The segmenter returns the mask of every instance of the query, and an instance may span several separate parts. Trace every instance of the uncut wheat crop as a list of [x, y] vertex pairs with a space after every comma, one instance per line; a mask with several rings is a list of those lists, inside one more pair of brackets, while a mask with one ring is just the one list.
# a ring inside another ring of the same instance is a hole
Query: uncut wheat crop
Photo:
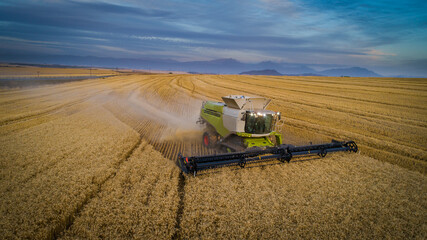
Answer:
[[[213, 239], [330, 239], [356, 238], [361, 239], [423, 239], [427, 238], [427, 103], [427, 79], [358, 78], [212, 75], [197, 75], [112, 73], [100, 69], [98, 74], [107, 74], [115, 76], [44, 86], [0, 89], [0, 236], [5, 239], [27, 238], [46, 239]], [[271, 162], [267, 165], [243, 168], [226, 168], [199, 173], [196, 177], [183, 174], [175, 164], [178, 153], [188, 156], [219, 153], [214, 149], [206, 149], [201, 142], [203, 128], [196, 124], [202, 101], [209, 100], [221, 101], [221, 97], [231, 94], [264, 96], [272, 99], [269, 109], [282, 112], [284, 125], [281, 131], [285, 143], [296, 145], [327, 142], [333, 140], [355, 140], [359, 146], [359, 153], [332, 153], [324, 158], [297, 158], [289, 163]], [[27, 68], [28, 72], [41, 70]]]

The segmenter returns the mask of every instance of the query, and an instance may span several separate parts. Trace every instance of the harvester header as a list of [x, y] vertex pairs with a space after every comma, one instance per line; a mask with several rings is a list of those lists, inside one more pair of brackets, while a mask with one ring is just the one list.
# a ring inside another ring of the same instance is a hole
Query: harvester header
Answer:
[[255, 149], [239, 152], [226, 153], [213, 155], [201, 156], [185, 157], [179, 154], [178, 159], [181, 168], [184, 173], [190, 173], [195, 175], [198, 171], [216, 168], [226, 166], [239, 166], [243, 168], [247, 164], [266, 161], [275, 159], [283, 163], [288, 162], [295, 156], [304, 156], [317, 155], [323, 158], [328, 153], [343, 151], [354, 152], [359, 151], [355, 141], [341, 142], [333, 140], [331, 143], [323, 144], [300, 146], [286, 145], [282, 145], [275, 147], [269, 147], [265, 149]]

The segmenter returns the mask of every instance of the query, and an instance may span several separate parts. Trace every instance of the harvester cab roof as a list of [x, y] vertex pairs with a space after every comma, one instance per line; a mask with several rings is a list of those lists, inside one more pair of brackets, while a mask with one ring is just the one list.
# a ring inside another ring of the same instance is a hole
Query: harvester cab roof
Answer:
[[236, 109], [247, 110], [261, 110], [266, 108], [270, 102], [272, 100], [262, 97], [252, 97], [240, 95], [228, 95], [230, 96], [226, 96], [222, 97], [223, 100], [227, 107]]

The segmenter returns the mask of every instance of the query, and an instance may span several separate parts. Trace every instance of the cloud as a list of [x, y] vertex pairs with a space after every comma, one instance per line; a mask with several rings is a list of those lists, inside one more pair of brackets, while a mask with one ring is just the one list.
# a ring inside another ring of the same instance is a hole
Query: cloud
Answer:
[[392, 53], [388, 53], [378, 50], [372, 49], [364, 53], [368, 54], [366, 55], [379, 56], [396, 56], [396, 54]]
[[137, 52], [133, 51], [123, 48], [118, 47], [103, 45], [94, 45], [95, 47], [105, 50], [124, 53], [130, 54], [128, 53], [132, 54], [134, 54]]
[[77, 38], [88, 40], [95, 41], [103, 41], [104, 42], [109, 40], [100, 38], [88, 37], [84, 37], [82, 36]]
[[178, 43], [200, 43], [200, 41], [199, 41], [188, 39], [173, 37], [167, 37], [149, 36], [135, 36], [133, 35], [130, 37], [135, 38], [141, 40], [152, 40], [157, 41], [155, 40], [162, 41]]
[[292, 16], [298, 13], [297, 5], [293, 2], [288, 0], [260, 0], [261, 5], [259, 6], [263, 7], [269, 11], [273, 12], [277, 12], [277, 13], [290, 15]]
[[401, 1], [379, 0], [374, 1], [366, 0], [355, 1], [351, 0], [337, 0], [325, 1], [307, 0], [305, 1], [312, 9], [334, 15], [334, 19], [343, 19], [349, 24], [359, 27], [359, 30], [374, 36], [385, 35], [398, 36], [400, 32], [405, 32], [409, 33], [411, 29], [425, 28], [425, 23], [427, 16], [425, 9], [427, 9], [427, 1]]
[[1, 40], [6, 41], [20, 42], [31, 43], [37, 44], [50, 45], [59, 45], [62, 43], [58, 42], [44, 41], [39, 41], [23, 39], [19, 38], [3, 36], [0, 36], [0, 42]]
[[86, 2], [78, 1], [67, 1], [73, 4], [73, 8], [84, 9], [85, 11], [90, 10], [88, 11], [98, 12], [120, 14], [122, 15], [127, 14], [131, 14], [147, 16], [152, 17], [162, 17], [167, 16], [172, 14], [171, 12], [162, 10], [154, 9], [142, 9], [131, 6], [122, 5], [103, 2], [98, 2], [90, 1]]
[[0, 3], [0, 41], [10, 44], [26, 44], [25, 49], [30, 51], [32, 46], [38, 49], [43, 46], [60, 50], [65, 54], [82, 55], [94, 54], [98, 56], [110, 55], [131, 56], [144, 56], [149, 55], [175, 59], [209, 59], [229, 57], [248, 62], [267, 60], [301, 61], [307, 63], [341, 64], [384, 63], [394, 64], [398, 61], [409, 60], [416, 50], [416, 58], [425, 58], [425, 47], [427, 14], [424, 10], [427, 6], [425, 1], [390, 1], [386, 0], [368, 1], [333, 0], [329, 1], [299, 0], [200, 1], [134, 0], [119, 1], [115, 0], [91, 1], [87, 0], [57, 1], [19, 1], [5, 0]]

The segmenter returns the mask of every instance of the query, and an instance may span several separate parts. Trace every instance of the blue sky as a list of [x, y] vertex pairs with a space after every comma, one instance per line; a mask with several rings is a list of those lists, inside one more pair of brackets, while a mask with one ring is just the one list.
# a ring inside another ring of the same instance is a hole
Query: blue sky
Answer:
[[130, 0], [82, 1], [36, 0], [18, 1], [1, 0], [0, 5], [0, 54], [27, 54], [36, 56], [42, 54], [137, 58], [164, 58], [182, 61], [207, 60], [222, 58], [233, 58], [243, 62], [269, 61], [312, 64], [334, 64], [366, 67], [386, 75], [401, 74], [427, 76], [427, 1], [373, 1], [363, 1], [263, 0], [235, 1], [231, 0], [205, 1], [172, 1], [156, 0], [138, 1]]

